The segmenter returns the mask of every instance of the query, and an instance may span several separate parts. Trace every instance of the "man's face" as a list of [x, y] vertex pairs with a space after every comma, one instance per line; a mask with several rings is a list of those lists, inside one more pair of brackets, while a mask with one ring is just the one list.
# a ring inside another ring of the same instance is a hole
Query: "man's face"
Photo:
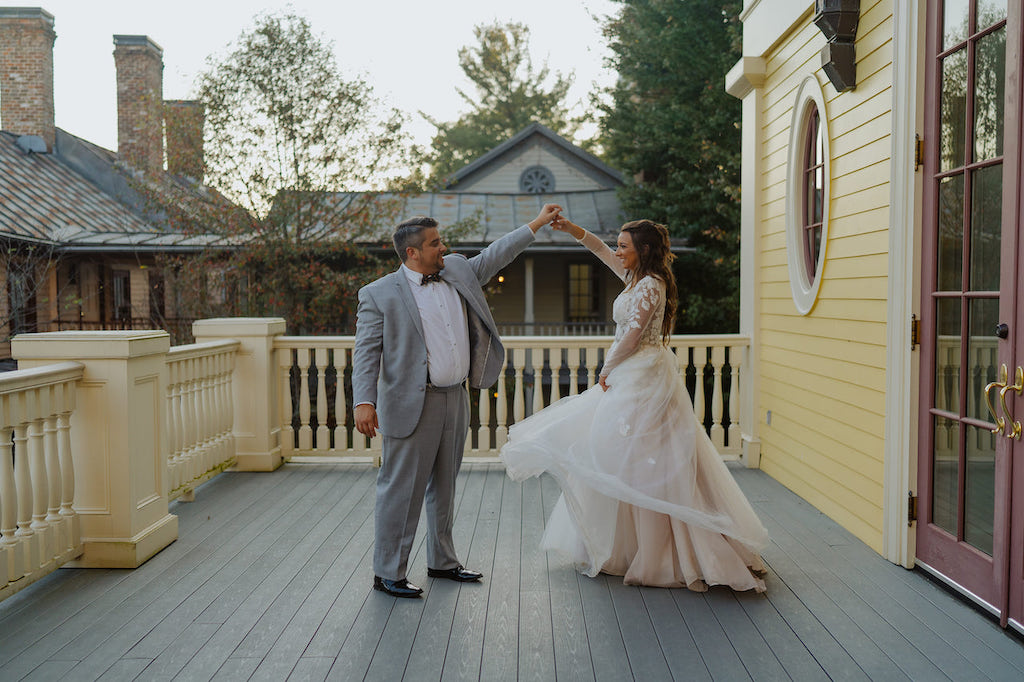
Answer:
[[412, 256], [417, 260], [421, 270], [426, 274], [430, 274], [441, 271], [444, 267], [443, 256], [447, 250], [436, 227], [424, 229], [421, 234], [425, 237], [420, 249], [414, 249]]

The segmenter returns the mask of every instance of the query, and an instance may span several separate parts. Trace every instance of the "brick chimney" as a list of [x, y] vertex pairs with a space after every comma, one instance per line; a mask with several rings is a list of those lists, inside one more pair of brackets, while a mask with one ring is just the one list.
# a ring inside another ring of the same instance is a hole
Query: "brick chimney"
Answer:
[[204, 175], [203, 138], [204, 110], [201, 102], [194, 100], [165, 100], [164, 105], [164, 116], [167, 157], [167, 169], [170, 173], [187, 176], [201, 182]]
[[162, 79], [162, 48], [145, 35], [113, 35], [117, 85], [118, 127], [118, 153], [121, 159], [136, 169], [152, 173], [163, 170]]
[[53, 15], [40, 8], [0, 7], [0, 129], [19, 135], [34, 135], [42, 137], [49, 151], [53, 150], [55, 142], [53, 83], [53, 48], [55, 37]]

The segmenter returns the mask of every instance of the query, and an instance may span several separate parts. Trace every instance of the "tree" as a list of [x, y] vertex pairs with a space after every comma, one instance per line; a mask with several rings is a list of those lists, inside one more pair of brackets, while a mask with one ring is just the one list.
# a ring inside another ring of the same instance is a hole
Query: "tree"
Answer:
[[[54, 292], [50, 291], [51, 284], [56, 285], [56, 281], [50, 277], [56, 270], [61, 260], [61, 255], [53, 243], [45, 242], [32, 242], [4, 239], [0, 246], [0, 277], [6, 283], [2, 290], [7, 292], [7, 300], [0, 304], [0, 330], [4, 330], [1, 338], [4, 342], [19, 333], [40, 331], [37, 316], [40, 307], [49, 310], [50, 297]], [[68, 292], [57, 292], [57, 305], [63, 304]]]
[[[341, 76], [330, 44], [314, 33], [307, 19], [292, 14], [258, 16], [254, 28], [243, 33], [225, 59], [210, 62], [198, 82], [198, 95], [205, 108], [205, 181], [234, 202], [162, 202], [172, 225], [195, 233], [219, 235], [230, 248], [209, 251], [203, 258], [180, 258], [170, 262], [185, 305], [194, 306], [193, 314], [282, 315], [294, 332], [339, 331], [350, 327], [356, 287], [380, 272], [376, 261], [354, 242], [370, 238], [369, 229], [394, 207], [363, 191], [383, 187], [407, 165], [403, 118], [396, 110], [385, 111], [366, 81]], [[250, 219], [239, 219], [237, 206], [244, 207]]]
[[421, 113], [438, 131], [432, 141], [432, 156], [425, 161], [430, 165], [432, 178], [442, 184], [447, 176], [492, 149], [532, 123], [541, 123], [561, 135], [571, 137], [579, 127], [581, 121], [571, 116], [565, 99], [574, 77], [551, 72], [546, 63], [535, 69], [529, 51], [529, 28], [518, 23], [479, 25], [473, 29], [479, 44], [461, 48], [458, 53], [460, 68], [476, 88], [472, 95], [457, 87], [456, 92], [470, 107], [470, 111], [453, 122], [439, 122]]
[[618, 82], [597, 105], [603, 116], [600, 123], [601, 142], [610, 163], [633, 179], [619, 195], [627, 215], [665, 222], [674, 236], [683, 237], [697, 250], [678, 259], [676, 271], [681, 289], [677, 330], [685, 332], [720, 332], [738, 329], [739, 176], [741, 157], [741, 103], [724, 92], [724, 76], [740, 57], [736, 2], [723, 3], [712, 0], [620, 0], [621, 12], [607, 21], [604, 30], [613, 54], [611, 64], [618, 72]]

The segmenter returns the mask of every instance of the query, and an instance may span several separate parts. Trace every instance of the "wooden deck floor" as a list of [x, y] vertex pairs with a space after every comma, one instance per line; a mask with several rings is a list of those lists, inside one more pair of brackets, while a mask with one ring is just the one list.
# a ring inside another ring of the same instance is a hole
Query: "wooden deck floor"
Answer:
[[462, 472], [456, 538], [466, 564], [487, 574], [483, 583], [464, 585], [427, 579], [422, 544], [416, 547], [409, 578], [427, 590], [422, 600], [396, 600], [371, 589], [373, 469], [358, 465], [289, 465], [272, 474], [227, 473], [200, 489], [195, 502], [173, 507], [180, 520], [180, 539], [136, 571], [63, 569], [0, 604], [0, 680], [182, 679], [497, 680], [816, 680], [820, 679], [1007, 680], [1024, 678], [1024, 644], [919, 574], [890, 564], [760, 471], [733, 470], [772, 534], [767, 595], [737, 594], [719, 587], [706, 593], [624, 586], [614, 578], [589, 579], [536, 549], [546, 516], [558, 494], [551, 479], [511, 483], [499, 465], [477, 464]]

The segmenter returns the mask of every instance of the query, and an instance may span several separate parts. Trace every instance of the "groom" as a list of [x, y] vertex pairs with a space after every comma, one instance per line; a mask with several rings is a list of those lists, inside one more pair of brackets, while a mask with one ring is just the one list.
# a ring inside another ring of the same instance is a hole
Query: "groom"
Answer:
[[377, 477], [375, 515], [374, 588], [397, 597], [418, 597], [423, 590], [407, 581], [407, 565], [421, 508], [426, 498], [428, 576], [463, 582], [479, 581], [483, 574], [463, 568], [457, 557], [452, 537], [455, 481], [461, 464], [469, 422], [469, 404], [464, 382], [477, 389], [491, 387], [504, 367], [506, 356], [481, 286], [533, 242], [535, 233], [561, 212], [558, 205], [546, 203], [536, 219], [495, 241], [473, 258], [446, 254], [435, 219], [417, 216], [400, 224], [393, 235], [394, 246], [403, 263], [398, 270], [363, 287], [359, 292], [352, 378], [356, 430], [371, 438], [379, 428], [383, 436], [383, 462]]

